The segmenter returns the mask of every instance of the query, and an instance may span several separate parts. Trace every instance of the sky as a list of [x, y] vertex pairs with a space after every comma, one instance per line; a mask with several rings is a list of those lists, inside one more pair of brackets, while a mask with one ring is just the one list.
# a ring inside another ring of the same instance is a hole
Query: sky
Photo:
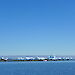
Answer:
[[75, 55], [75, 0], [0, 0], [0, 55]]

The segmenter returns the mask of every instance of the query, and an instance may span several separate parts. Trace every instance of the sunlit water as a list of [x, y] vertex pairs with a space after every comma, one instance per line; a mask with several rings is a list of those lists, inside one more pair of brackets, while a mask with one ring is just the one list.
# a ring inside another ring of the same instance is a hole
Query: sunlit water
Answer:
[[36, 62], [32, 61], [31, 62], [27, 61], [29, 62], [0, 62], [0, 75], [75, 75], [75, 62], [73, 61], [68, 61], [70, 62], [66, 61], [62, 61], [64, 62], [60, 61], [37, 61], [39, 62], [35, 61]]

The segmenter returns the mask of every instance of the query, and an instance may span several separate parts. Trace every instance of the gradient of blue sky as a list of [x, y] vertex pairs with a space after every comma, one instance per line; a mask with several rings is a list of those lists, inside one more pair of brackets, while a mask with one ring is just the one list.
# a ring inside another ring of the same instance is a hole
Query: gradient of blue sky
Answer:
[[0, 0], [0, 55], [48, 55], [52, 54], [61, 55], [75, 55], [75, 0]]

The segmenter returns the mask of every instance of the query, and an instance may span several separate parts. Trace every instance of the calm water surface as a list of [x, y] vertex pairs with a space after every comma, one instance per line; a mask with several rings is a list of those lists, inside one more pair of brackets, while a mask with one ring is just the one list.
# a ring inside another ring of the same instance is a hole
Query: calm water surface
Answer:
[[37, 62], [32, 61], [30, 62], [0, 62], [0, 75], [75, 75], [75, 61], [68, 61], [70, 62], [66, 61], [62, 61], [64, 62], [58, 61], [46, 61], [48, 62], [42, 61], [37, 61], [39, 62], [35, 61]]

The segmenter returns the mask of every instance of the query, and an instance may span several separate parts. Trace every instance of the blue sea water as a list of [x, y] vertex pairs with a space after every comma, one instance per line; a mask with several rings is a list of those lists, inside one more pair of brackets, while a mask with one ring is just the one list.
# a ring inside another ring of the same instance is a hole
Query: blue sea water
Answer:
[[30, 61], [32, 62], [26, 61], [28, 62], [0, 62], [0, 75], [75, 75], [75, 61]]

